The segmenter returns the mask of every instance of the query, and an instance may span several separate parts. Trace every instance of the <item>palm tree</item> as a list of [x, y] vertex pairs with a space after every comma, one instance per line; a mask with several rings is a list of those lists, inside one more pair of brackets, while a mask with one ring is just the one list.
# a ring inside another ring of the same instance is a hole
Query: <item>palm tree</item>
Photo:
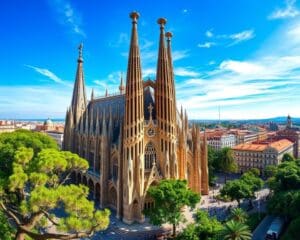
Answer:
[[224, 225], [223, 238], [225, 240], [251, 240], [252, 235], [248, 226], [242, 223], [236, 221], [230, 220]]
[[239, 208], [235, 208], [231, 210], [231, 214], [230, 219], [241, 223], [245, 223], [247, 219], [248, 215], [247, 214], [243, 209]]

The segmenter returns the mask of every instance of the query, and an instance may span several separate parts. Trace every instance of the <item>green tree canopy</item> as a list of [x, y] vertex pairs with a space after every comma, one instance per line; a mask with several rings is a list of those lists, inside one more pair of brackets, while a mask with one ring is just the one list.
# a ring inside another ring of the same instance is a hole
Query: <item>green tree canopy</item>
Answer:
[[240, 200], [245, 199], [250, 199], [250, 200], [255, 197], [254, 192], [262, 188], [264, 183], [258, 176], [260, 174], [254, 169], [251, 170], [243, 174], [240, 179], [229, 181], [224, 185], [220, 192], [222, 196], [228, 196], [232, 199], [237, 201], [240, 206]]
[[264, 171], [265, 176], [269, 178], [275, 176], [277, 172], [277, 166], [275, 165], [267, 165]]
[[252, 235], [250, 231], [248, 226], [242, 223], [236, 221], [230, 220], [231, 221], [226, 222], [224, 226], [223, 237], [224, 240], [251, 240]]
[[[219, 163], [218, 164], [220, 170], [226, 174], [233, 173], [237, 172], [238, 168], [233, 156], [233, 152], [231, 148], [227, 147], [221, 149], [218, 159]], [[225, 184], [227, 180], [227, 177], [225, 174]]]
[[[66, 185], [65, 182], [70, 176], [72, 172], [76, 170], [85, 172], [88, 168], [88, 164], [86, 160], [81, 158], [77, 155], [70, 152], [58, 151], [52, 141], [37, 133], [23, 132], [11, 134], [21, 143], [16, 145], [12, 145], [13, 155], [10, 160], [12, 169], [8, 178], [2, 178], [0, 182], [0, 209], [12, 220], [17, 231], [16, 238], [22, 240], [27, 236], [36, 239], [71, 239], [91, 236], [95, 231], [104, 229], [109, 225], [109, 210], [99, 211], [95, 210], [93, 202], [87, 199], [88, 193], [88, 188], [82, 185]], [[57, 233], [51, 233], [46, 230], [49, 226], [56, 227]], [[30, 137], [44, 140], [38, 141], [33, 141]], [[35, 143], [28, 147], [27, 142]], [[38, 231], [39, 228], [45, 229], [42, 232]], [[54, 148], [43, 148], [50, 146]], [[18, 134], [22, 135], [18, 139]], [[25, 143], [21, 144], [24, 139]]]
[[240, 202], [241, 200], [246, 198], [247, 199], [251, 198], [254, 196], [254, 192], [252, 190], [251, 186], [243, 181], [239, 180], [234, 180], [232, 181], [228, 181], [220, 191], [221, 195], [225, 196], [229, 196], [232, 199], [237, 201], [239, 206], [240, 206]]
[[215, 239], [218, 235], [223, 229], [222, 223], [218, 221], [215, 217], [209, 217], [208, 213], [206, 211], [198, 210], [195, 215], [196, 229], [197, 234], [201, 240]]
[[245, 223], [247, 220], [248, 216], [247, 214], [243, 209], [239, 208], [235, 208], [231, 210], [230, 219], [241, 223]]
[[169, 179], [160, 181], [157, 186], [151, 186], [148, 190], [148, 195], [154, 199], [154, 208], [145, 210], [144, 212], [146, 216], [150, 218], [150, 222], [155, 225], [161, 225], [165, 223], [169, 223], [173, 225], [173, 235], [176, 236], [176, 226], [185, 219], [182, 213], [183, 206], [188, 206], [194, 208], [196, 204], [201, 200], [199, 194], [195, 193], [190, 189], [188, 188], [186, 180], [181, 180]]
[[8, 178], [12, 173], [12, 164], [15, 157], [15, 152], [21, 147], [25, 147], [33, 149], [34, 156], [43, 149], [47, 148], [58, 149], [57, 143], [51, 138], [43, 133], [33, 132], [25, 130], [18, 130], [11, 133], [4, 133], [0, 134], [0, 178]]
[[293, 157], [294, 156], [289, 153], [285, 153], [283, 156], [282, 161], [284, 162], [289, 161], [293, 161], [296, 159]]

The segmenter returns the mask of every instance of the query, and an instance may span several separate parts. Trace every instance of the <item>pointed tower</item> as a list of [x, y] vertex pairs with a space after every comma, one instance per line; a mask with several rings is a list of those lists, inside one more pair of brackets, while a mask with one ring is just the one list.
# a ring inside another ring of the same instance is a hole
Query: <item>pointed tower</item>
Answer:
[[87, 104], [85, 86], [84, 80], [83, 65], [83, 58], [82, 56], [83, 44], [81, 43], [78, 49], [79, 49], [79, 56], [77, 62], [78, 62], [76, 76], [73, 92], [71, 106], [74, 118], [74, 125], [77, 125], [86, 108]]
[[95, 100], [94, 99], [94, 89], [92, 89], [91, 96], [91, 101]]
[[[162, 18], [157, 20], [160, 27], [159, 47], [157, 67], [156, 84], [155, 98], [156, 110], [156, 117], [158, 122], [159, 134], [159, 139], [161, 147], [160, 152], [160, 163], [163, 167], [164, 163], [162, 162], [165, 159], [164, 152], [168, 152], [169, 158], [173, 162], [170, 162], [170, 178], [176, 178], [177, 174], [174, 159], [178, 159], [175, 157], [171, 157], [171, 153], [175, 152], [176, 146], [176, 121], [175, 90], [174, 83], [172, 80], [173, 76], [171, 67], [170, 62], [172, 61], [171, 57], [171, 53], [170, 44], [168, 46], [170, 50], [170, 55], [165, 46], [165, 36], [164, 27], [166, 23], [166, 19]], [[168, 33], [168, 38], [170, 41], [170, 37]]]
[[124, 94], [125, 88], [123, 81], [123, 73], [121, 73], [120, 85], [119, 88], [120, 94]]
[[74, 132], [73, 119], [72, 109], [68, 107], [65, 120], [64, 136], [63, 147], [62, 145], [63, 150], [72, 150], [73, 144], [73, 140], [72, 142]]
[[[133, 12], [129, 15], [132, 20], [132, 31], [128, 62], [126, 84], [125, 107], [123, 143], [124, 143], [124, 164], [123, 179], [124, 183], [123, 194], [124, 197], [123, 202], [123, 221], [129, 223], [136, 221], [143, 222], [142, 205], [143, 188], [144, 184], [139, 176], [144, 175], [144, 168], [140, 170], [140, 160], [144, 158], [144, 146], [143, 142], [144, 136], [144, 108], [143, 85], [141, 68], [140, 53], [138, 42], [137, 25], [137, 21], [140, 15], [136, 12]], [[128, 178], [128, 173], [129, 155], [132, 159], [133, 176]], [[130, 186], [134, 186], [131, 189]]]

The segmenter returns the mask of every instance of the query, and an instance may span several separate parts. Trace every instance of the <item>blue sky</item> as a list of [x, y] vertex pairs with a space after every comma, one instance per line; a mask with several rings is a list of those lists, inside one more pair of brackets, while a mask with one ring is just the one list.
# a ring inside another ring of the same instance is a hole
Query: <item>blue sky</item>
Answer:
[[156, 20], [160, 17], [166, 17], [168, 21], [165, 29], [172, 31], [174, 36], [172, 43], [176, 82], [177, 103], [187, 109], [190, 119], [218, 119], [218, 106], [221, 110], [221, 118], [226, 119], [264, 118], [285, 115], [300, 116], [300, 2], [293, 0], [225, 0], [163, 1], [159, 0], [145, 1], [138, 0], [134, 1], [125, 0], [111, 1], [83, 0], [30, 0], [3, 1], [1, 6], [0, 29], [1, 42], [0, 47], [1, 59], [0, 102], [0, 118], [55, 118], [64, 117], [66, 109], [70, 102], [76, 68], [77, 48], [80, 42], [84, 42], [84, 69], [88, 98], [93, 87], [97, 96], [103, 95], [107, 87], [110, 94], [116, 92], [122, 72], [126, 73], [131, 23], [128, 15], [133, 10], [139, 11], [140, 15], [138, 28], [144, 79], [155, 78], [159, 29]]

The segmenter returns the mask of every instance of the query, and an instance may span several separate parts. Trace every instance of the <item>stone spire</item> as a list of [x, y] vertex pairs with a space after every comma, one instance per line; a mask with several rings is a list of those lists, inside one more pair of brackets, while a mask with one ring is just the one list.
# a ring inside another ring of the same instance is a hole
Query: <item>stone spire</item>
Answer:
[[[162, 143], [161, 154], [161, 158], [164, 158], [164, 152], [168, 152], [170, 158], [176, 147], [176, 111], [174, 89], [174, 84], [172, 80], [172, 77], [169, 60], [171, 61], [171, 52], [169, 55], [165, 46], [165, 29], [166, 19], [160, 17], [157, 22], [160, 26], [159, 46], [157, 67], [156, 82], [155, 100], [156, 108], [156, 117], [158, 122], [160, 143]], [[170, 176], [175, 178], [175, 163], [170, 161]], [[168, 38], [170, 41], [170, 34], [166, 34], [169, 36]]]
[[94, 99], [94, 89], [92, 89], [91, 96], [91, 101], [95, 100]]
[[171, 44], [171, 40], [173, 36], [174, 35], [170, 32], [166, 32], [165, 37], [166, 35], [167, 43], [167, 53], [169, 66], [169, 72], [171, 80], [170, 94], [172, 98], [173, 99], [174, 99], [173, 107], [171, 107], [171, 115], [174, 117], [176, 117], [176, 101], [175, 84], [174, 75], [173, 62], [172, 57]]
[[[131, 155], [133, 167], [133, 178], [136, 191], [135, 196], [139, 196], [136, 200], [140, 206], [142, 203], [142, 197], [144, 193], [140, 192], [140, 187], [141, 181], [140, 176], [144, 174], [144, 169], [140, 171], [138, 170], [140, 165], [140, 159], [144, 157], [144, 147], [143, 143], [144, 137], [144, 108], [143, 85], [141, 67], [140, 52], [138, 42], [137, 23], [139, 16], [138, 12], [133, 12], [129, 15], [132, 20], [132, 29], [129, 53], [126, 82], [125, 102], [124, 131], [123, 137], [124, 149], [124, 157], [123, 161], [124, 165], [123, 179], [128, 184], [128, 167], [129, 161], [128, 157]], [[124, 213], [124, 221], [128, 222], [137, 221], [141, 221], [143, 218], [141, 211], [139, 211], [138, 215], [132, 213], [131, 208], [133, 197], [129, 192], [123, 203]]]
[[119, 90], [120, 90], [120, 94], [123, 94], [125, 90], [125, 87], [123, 81], [123, 73], [121, 73], [120, 83]]
[[83, 44], [81, 43], [78, 48], [79, 50], [79, 56], [77, 62], [78, 62], [76, 76], [74, 86], [72, 99], [71, 106], [74, 118], [74, 125], [76, 126], [79, 122], [79, 120], [85, 110], [87, 105], [84, 79], [83, 66], [83, 58], [82, 56]]

